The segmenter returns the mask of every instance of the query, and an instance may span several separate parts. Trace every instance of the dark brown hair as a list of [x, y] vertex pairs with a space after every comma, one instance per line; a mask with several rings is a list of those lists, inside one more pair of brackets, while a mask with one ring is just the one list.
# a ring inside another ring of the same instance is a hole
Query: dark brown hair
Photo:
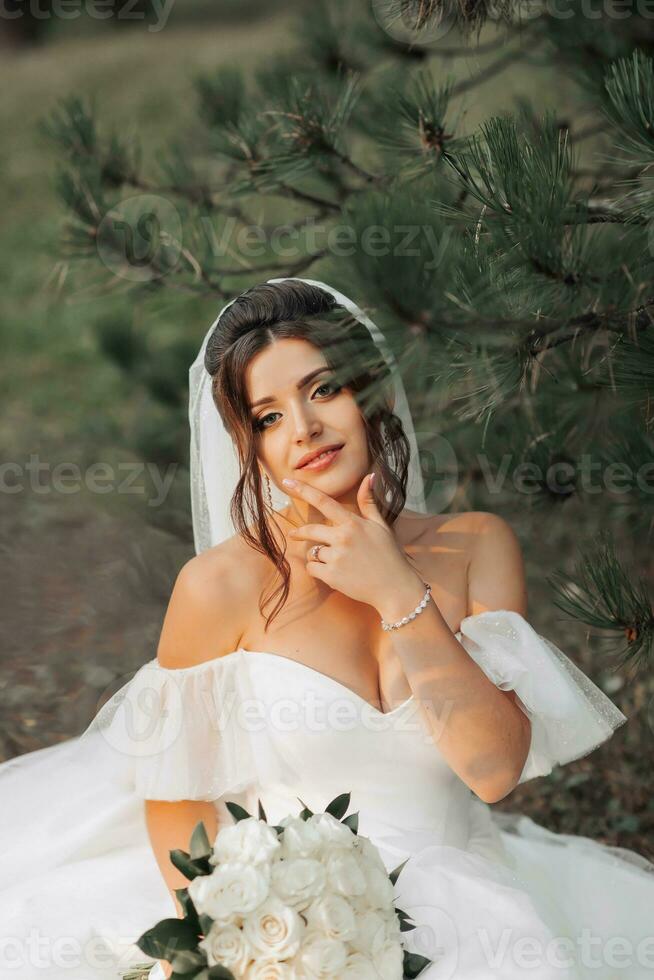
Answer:
[[266, 630], [289, 596], [290, 566], [273, 535], [267, 520], [256, 450], [256, 438], [246, 392], [245, 371], [251, 359], [275, 340], [285, 338], [303, 338], [321, 350], [335, 375], [335, 381], [351, 390], [361, 409], [376, 476], [375, 495], [380, 511], [389, 524], [393, 524], [405, 504], [410, 446], [400, 420], [387, 405], [392, 392], [392, 380], [387, 364], [365, 325], [359, 322], [325, 290], [298, 280], [285, 280], [279, 283], [261, 283], [246, 290], [223, 312], [207, 343], [204, 364], [212, 379], [213, 400], [227, 431], [235, 442], [241, 473], [230, 506], [232, 522], [244, 539], [255, 549], [268, 557], [281, 576], [283, 582], [259, 606], [260, 612], [281, 591], [281, 597], [266, 620]]

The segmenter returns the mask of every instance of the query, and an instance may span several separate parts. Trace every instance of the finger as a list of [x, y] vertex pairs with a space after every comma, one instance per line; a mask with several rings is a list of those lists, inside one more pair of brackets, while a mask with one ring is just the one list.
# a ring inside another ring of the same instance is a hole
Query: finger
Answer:
[[339, 524], [350, 518], [350, 512], [330, 496], [314, 487], [296, 480], [291, 480], [284, 478], [281, 483], [290, 490], [291, 495], [296, 495], [305, 500], [321, 512], [335, 524]]
[[316, 524], [308, 524], [289, 531], [288, 536], [298, 540], [311, 540], [328, 544], [335, 544], [334, 533], [334, 528], [332, 525]]
[[372, 486], [373, 478], [374, 474], [367, 474], [362, 481], [357, 492], [357, 502], [361, 515], [365, 518], [387, 526], [387, 524], [377, 506]]
[[326, 582], [326, 578], [323, 576], [327, 565], [321, 561], [309, 560], [306, 564], [306, 569], [309, 574], [314, 577]]

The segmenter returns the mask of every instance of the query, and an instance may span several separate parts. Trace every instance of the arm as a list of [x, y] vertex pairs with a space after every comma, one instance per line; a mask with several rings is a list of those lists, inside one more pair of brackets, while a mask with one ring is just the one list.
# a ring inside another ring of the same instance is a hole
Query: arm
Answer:
[[[508, 795], [517, 783], [529, 750], [531, 734], [529, 720], [515, 701], [515, 696], [496, 687], [457, 640], [434, 602], [430, 602], [418, 617], [390, 635], [413, 692], [443, 756], [453, 770], [484, 802], [493, 803]], [[523, 615], [526, 611], [526, 594], [523, 563], [519, 543], [510, 526], [496, 514], [479, 512], [473, 549], [470, 559], [468, 581], [468, 615], [488, 610], [511, 609]], [[397, 620], [416, 604], [423, 591], [413, 571], [404, 584], [395, 581], [393, 591], [380, 600], [378, 611], [385, 620]]]
[[173, 801], [145, 800], [146, 824], [153, 852], [162, 875], [177, 909], [178, 918], [184, 918], [184, 913], [174, 893], [174, 889], [187, 888], [189, 881], [170, 861], [170, 851], [176, 849], [189, 850], [189, 843], [193, 830], [199, 821], [203, 821], [210, 841], [214, 840], [218, 830], [216, 810], [211, 802], [192, 800]]
[[[157, 658], [161, 666], [167, 669], [190, 667], [234, 649], [239, 644], [234, 629], [240, 607], [225, 558], [207, 553], [192, 559], [180, 570], [170, 598], [158, 644]], [[144, 804], [147, 830], [154, 855], [179, 917], [183, 918], [183, 911], [174, 893], [175, 889], [186, 888], [189, 882], [170, 860], [170, 850], [177, 849], [188, 851], [191, 835], [198, 822], [203, 821], [210, 841], [214, 840], [218, 830], [217, 814], [213, 802], [198, 800], [146, 800]], [[170, 964], [162, 959], [161, 964], [167, 977], [171, 974]]]

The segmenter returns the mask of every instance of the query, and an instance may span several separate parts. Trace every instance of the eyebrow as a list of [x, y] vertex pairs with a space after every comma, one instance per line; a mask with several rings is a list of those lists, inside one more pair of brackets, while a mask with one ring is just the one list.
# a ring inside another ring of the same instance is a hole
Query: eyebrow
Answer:
[[[299, 390], [311, 381], [315, 377], [324, 372], [332, 369], [328, 366], [324, 366], [317, 369], [304, 376], [297, 382], [296, 387]], [[271, 396], [265, 396], [252, 403], [249, 408], [252, 409], [262, 404], [274, 402], [275, 398]]]

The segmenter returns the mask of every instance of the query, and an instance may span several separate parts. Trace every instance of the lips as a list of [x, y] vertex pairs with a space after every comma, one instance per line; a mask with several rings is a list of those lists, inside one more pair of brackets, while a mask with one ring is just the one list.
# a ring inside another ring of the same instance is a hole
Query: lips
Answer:
[[307, 454], [301, 458], [295, 468], [298, 469], [303, 467], [319, 456], [323, 453], [332, 450], [340, 449], [345, 444], [329, 444]]

